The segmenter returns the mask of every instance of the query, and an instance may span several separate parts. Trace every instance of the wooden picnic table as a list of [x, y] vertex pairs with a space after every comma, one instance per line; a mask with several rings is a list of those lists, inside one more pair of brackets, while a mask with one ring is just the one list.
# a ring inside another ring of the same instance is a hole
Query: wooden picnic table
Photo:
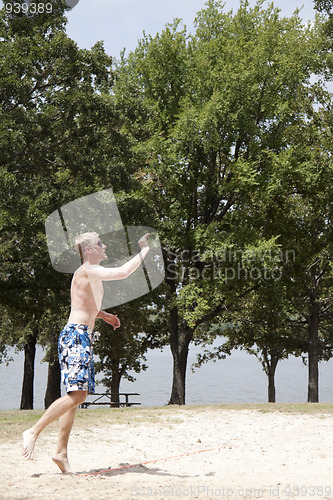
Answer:
[[[141, 405], [141, 402], [135, 402], [129, 401], [129, 396], [140, 396], [140, 393], [95, 393], [87, 396], [95, 398], [91, 401], [87, 400], [84, 403], [80, 404], [80, 408], [87, 409], [91, 405], [107, 405], [111, 408], [112, 407], [130, 407], [134, 405]], [[117, 396], [120, 402], [112, 401], [112, 397]], [[121, 400], [120, 396], [124, 396], [124, 400]]]

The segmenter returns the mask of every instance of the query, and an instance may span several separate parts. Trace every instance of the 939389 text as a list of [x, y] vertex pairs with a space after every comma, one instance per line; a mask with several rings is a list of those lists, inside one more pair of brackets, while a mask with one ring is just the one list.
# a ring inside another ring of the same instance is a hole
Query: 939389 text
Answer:
[[53, 11], [53, 6], [51, 2], [44, 3], [42, 2], [25, 2], [21, 3], [17, 2], [12, 2], [6, 1], [8, 2], [4, 2], [4, 7], [7, 14], [15, 15], [24, 14], [30, 15], [37, 14], [45, 14], [43, 13], [51, 14]]

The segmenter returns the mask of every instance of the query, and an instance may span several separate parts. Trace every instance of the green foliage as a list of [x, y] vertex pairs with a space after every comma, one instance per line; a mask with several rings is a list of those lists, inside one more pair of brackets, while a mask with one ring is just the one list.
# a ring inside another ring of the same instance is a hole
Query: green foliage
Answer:
[[[0, 10], [0, 66], [1, 132], [0, 171], [3, 193], [0, 202], [0, 275], [1, 305], [12, 318], [15, 311], [21, 332], [39, 331], [41, 342], [54, 335], [47, 326], [68, 304], [68, 278], [51, 271], [46, 248], [43, 224], [46, 217], [62, 204], [110, 185], [117, 194], [117, 202], [125, 224], [146, 224], [157, 228], [164, 247], [166, 280], [151, 301], [157, 308], [153, 316], [147, 313], [148, 302], [138, 306], [137, 317], [124, 308], [123, 334], [107, 332], [99, 348], [103, 366], [109, 373], [140, 369], [157, 318], [163, 333], [169, 332], [176, 367], [186, 367], [187, 348], [193, 338], [196, 343], [212, 341], [228, 323], [229, 344], [220, 348], [222, 357], [235, 345], [247, 346], [266, 363], [270, 352], [275, 359], [305, 350], [304, 337], [311, 321], [310, 305], [319, 306], [319, 333], [322, 358], [330, 357], [332, 305], [332, 144], [332, 105], [326, 84], [331, 75], [331, 37], [326, 18], [319, 15], [314, 23], [304, 26], [297, 11], [288, 19], [271, 3], [266, 9], [260, 0], [253, 8], [244, 0], [236, 13], [226, 12], [220, 1], [210, 0], [195, 18], [195, 32], [191, 36], [177, 19], [156, 36], [144, 35], [136, 50], [123, 58], [112, 71], [112, 62], [99, 42], [90, 50], [81, 50], [65, 35], [64, 3], [55, 1], [55, 16], [10, 16]], [[328, 6], [317, 4], [329, 17]]]
[[316, 0], [314, 1], [315, 7], [318, 11], [327, 13], [328, 15], [332, 15], [333, 13], [333, 4], [332, 0]]
[[[280, 358], [305, 348], [303, 331], [292, 320], [304, 322], [309, 289], [301, 285], [311, 279], [305, 274], [317, 257], [310, 247], [314, 212], [314, 200], [320, 198], [324, 214], [331, 204], [327, 191], [331, 160], [328, 105], [330, 98], [325, 86], [327, 74], [323, 57], [325, 43], [320, 16], [315, 23], [304, 26], [297, 10], [290, 18], [281, 17], [279, 9], [272, 4], [265, 8], [260, 0], [253, 8], [244, 0], [236, 13], [226, 12], [220, 1], [209, 0], [195, 19], [195, 34], [188, 36], [178, 21], [155, 36], [145, 36], [137, 49], [121, 62], [115, 92], [117, 100], [125, 88], [135, 89], [137, 106], [146, 110], [146, 121], [133, 120], [127, 109], [124, 113], [124, 126], [132, 138], [132, 150], [139, 160], [136, 175], [136, 194], [145, 204], [165, 246], [167, 302], [170, 313], [170, 335], [174, 357], [186, 357], [188, 343], [194, 338], [197, 343], [212, 338], [216, 323], [230, 321], [229, 312], [244, 319], [243, 329], [237, 328], [237, 342], [252, 349], [255, 344], [263, 352], [270, 348], [275, 355], [277, 343]], [[327, 223], [323, 218], [318, 227], [326, 235]], [[244, 327], [262, 322], [261, 329]], [[326, 126], [322, 131], [321, 116], [325, 116]], [[293, 341], [295, 328], [297, 332], [297, 347]], [[302, 255], [309, 267], [302, 267]], [[180, 367], [180, 360], [175, 358], [175, 365]], [[312, 77], [321, 74], [317, 82]]]
[[2, 141], [0, 155], [0, 177], [2, 188], [0, 204], [0, 280], [1, 306], [6, 313], [1, 322], [0, 344], [22, 347], [30, 338], [37, 338], [42, 345], [56, 344], [59, 333], [68, 316], [70, 276], [57, 273], [52, 269], [46, 245], [44, 223], [49, 214], [65, 203], [110, 185], [110, 176], [115, 187], [120, 184], [122, 172], [115, 161], [122, 146], [116, 124], [117, 114], [109, 93], [113, 83], [112, 62], [100, 42], [90, 50], [81, 50], [65, 33], [65, 2], [54, 1], [52, 14], [29, 16], [22, 14], [9, 16], [4, 8], [0, 10], [0, 103], [0, 132]]

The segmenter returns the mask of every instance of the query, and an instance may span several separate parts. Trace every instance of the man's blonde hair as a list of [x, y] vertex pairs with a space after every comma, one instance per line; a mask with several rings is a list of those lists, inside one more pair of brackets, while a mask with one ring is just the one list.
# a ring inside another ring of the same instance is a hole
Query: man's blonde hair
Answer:
[[82, 261], [84, 260], [83, 257], [83, 253], [86, 247], [96, 244], [99, 237], [98, 233], [94, 232], [87, 232], [80, 235], [75, 238], [75, 242], [74, 244], [76, 252], [78, 253]]

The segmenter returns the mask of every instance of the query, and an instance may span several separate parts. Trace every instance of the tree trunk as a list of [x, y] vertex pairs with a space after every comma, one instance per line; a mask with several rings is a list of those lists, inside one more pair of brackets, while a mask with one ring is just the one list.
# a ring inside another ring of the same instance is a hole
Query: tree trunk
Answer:
[[28, 409], [33, 409], [34, 397], [34, 368], [36, 348], [37, 336], [37, 332], [34, 332], [34, 334], [30, 335], [27, 342], [24, 347], [24, 371], [22, 388], [20, 410]]
[[193, 331], [183, 322], [178, 328], [178, 319], [177, 308], [172, 308], [170, 312], [170, 346], [173, 357], [173, 382], [171, 395], [169, 404], [185, 405], [185, 394], [186, 374], [188, 351], [188, 347], [193, 335]]
[[121, 379], [121, 375], [119, 370], [119, 366], [117, 363], [112, 369], [111, 389], [112, 397], [111, 395], [111, 400], [113, 404], [113, 406], [119, 407], [119, 392]]
[[319, 360], [319, 344], [318, 340], [319, 318], [320, 307], [318, 302], [314, 293], [310, 294], [310, 311], [308, 327], [309, 353], [308, 351], [308, 402], [319, 403], [319, 370], [318, 366]]
[[61, 373], [60, 366], [57, 354], [55, 355], [54, 351], [51, 351], [50, 356], [48, 367], [48, 373], [47, 386], [45, 394], [44, 403], [45, 409], [49, 407], [53, 402], [61, 396]]
[[268, 372], [268, 402], [271, 403], [275, 403], [276, 401], [275, 377], [276, 368], [279, 360], [279, 357], [277, 353], [273, 352], [272, 354], [271, 352], [271, 358], [267, 368]]

